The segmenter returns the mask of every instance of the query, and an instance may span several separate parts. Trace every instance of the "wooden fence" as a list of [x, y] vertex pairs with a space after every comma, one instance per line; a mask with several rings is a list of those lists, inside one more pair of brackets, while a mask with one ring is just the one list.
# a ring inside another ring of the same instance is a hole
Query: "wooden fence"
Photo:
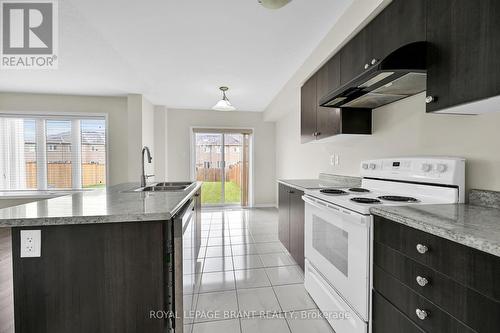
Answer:
[[[50, 188], [72, 188], [72, 166], [68, 163], [49, 163], [47, 166], [47, 183]], [[93, 164], [87, 163], [82, 165], [82, 186], [85, 187], [106, 183], [106, 169], [104, 164]], [[26, 162], [26, 172], [27, 188], [37, 188], [37, 169], [36, 162]]]
[[[220, 182], [222, 177], [221, 178], [221, 173], [220, 169], [216, 168], [196, 168], [196, 174], [197, 172], [196, 179], [199, 181], [216, 182]], [[225, 177], [226, 181], [230, 181], [235, 183], [239, 186], [241, 186], [241, 163], [237, 163], [239, 164], [230, 165], [228, 169], [225, 172]]]

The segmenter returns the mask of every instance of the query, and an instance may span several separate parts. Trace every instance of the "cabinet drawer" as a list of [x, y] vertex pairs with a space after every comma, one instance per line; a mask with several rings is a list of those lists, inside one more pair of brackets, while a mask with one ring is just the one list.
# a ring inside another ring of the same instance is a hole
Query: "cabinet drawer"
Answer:
[[406, 333], [424, 333], [424, 331], [415, 324], [377, 292], [373, 290], [373, 316], [372, 329], [373, 333], [403, 332]]
[[[426, 332], [433, 332], [440, 333], [444, 332], [465, 333], [470, 333], [475, 331], [463, 324], [441, 309], [423, 297], [419, 295], [404, 285], [395, 278], [385, 272], [377, 266], [373, 265], [374, 289], [377, 291]], [[428, 316], [424, 319], [420, 319], [417, 315], [417, 310], [425, 311]]]
[[[454, 280], [496, 301], [500, 301], [500, 284], [498, 280], [500, 273], [500, 258], [489, 254], [430, 234], [375, 215], [374, 240], [402, 253], [406, 256], [449, 277]], [[426, 253], [420, 253], [416, 248], [418, 244], [425, 245], [427, 249]]]
[[[416, 262], [396, 251], [379, 243], [374, 242], [374, 263], [383, 270], [397, 279], [415, 292], [429, 300], [456, 318], [475, 330], [482, 332], [495, 332], [500, 326], [500, 303], [482, 295], [477, 292], [454, 281], [444, 275]], [[425, 278], [428, 282], [423, 287], [417, 283], [417, 277]]]

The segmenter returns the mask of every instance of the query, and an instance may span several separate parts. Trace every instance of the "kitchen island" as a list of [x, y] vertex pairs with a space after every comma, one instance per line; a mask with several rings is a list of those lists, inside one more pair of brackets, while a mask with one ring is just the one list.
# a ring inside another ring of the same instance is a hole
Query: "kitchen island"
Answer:
[[[155, 192], [133, 192], [139, 184], [129, 183], [90, 192], [82, 192], [66, 196], [21, 205], [0, 210], [0, 332], [17, 332], [163, 332], [168, 325], [169, 320], [150, 318], [151, 311], [165, 311], [170, 308], [172, 294], [168, 289], [173, 283], [170, 266], [172, 259], [174, 228], [182, 230], [178, 216], [188, 209], [194, 209], [194, 222], [199, 220], [201, 183], [194, 183], [183, 191]], [[22, 230], [41, 230], [41, 257], [21, 257], [21, 244], [20, 235]]]

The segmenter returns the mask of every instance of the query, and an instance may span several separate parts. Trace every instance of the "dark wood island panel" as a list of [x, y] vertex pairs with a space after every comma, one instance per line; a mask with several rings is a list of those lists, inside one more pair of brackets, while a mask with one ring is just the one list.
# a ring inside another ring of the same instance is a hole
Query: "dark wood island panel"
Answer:
[[16, 251], [20, 246], [20, 227], [12, 229], [13, 266], [15, 310], [15, 327], [17, 333], [100, 332], [162, 332], [166, 323], [163, 319], [150, 319], [150, 311], [166, 310], [164, 269], [165, 257], [165, 230], [171, 222], [139, 222], [33, 227], [24, 229], [41, 229], [41, 258], [20, 258], [20, 251]]
[[14, 333], [14, 308], [13, 293], [12, 258], [11, 235], [11, 228], [0, 228], [0, 333]]

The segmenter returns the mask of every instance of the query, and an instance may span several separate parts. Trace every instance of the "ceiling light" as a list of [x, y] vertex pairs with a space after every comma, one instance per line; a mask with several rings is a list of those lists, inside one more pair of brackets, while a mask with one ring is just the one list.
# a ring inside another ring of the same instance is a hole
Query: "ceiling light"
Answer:
[[219, 88], [222, 92], [222, 99], [218, 101], [216, 105], [212, 108], [213, 110], [222, 111], [233, 111], [237, 109], [230, 103], [230, 102], [226, 95], [226, 91], [230, 90], [228, 89], [230, 88], [224, 86]]
[[259, 3], [266, 8], [271, 9], [278, 9], [288, 4], [291, 0], [258, 0]]

